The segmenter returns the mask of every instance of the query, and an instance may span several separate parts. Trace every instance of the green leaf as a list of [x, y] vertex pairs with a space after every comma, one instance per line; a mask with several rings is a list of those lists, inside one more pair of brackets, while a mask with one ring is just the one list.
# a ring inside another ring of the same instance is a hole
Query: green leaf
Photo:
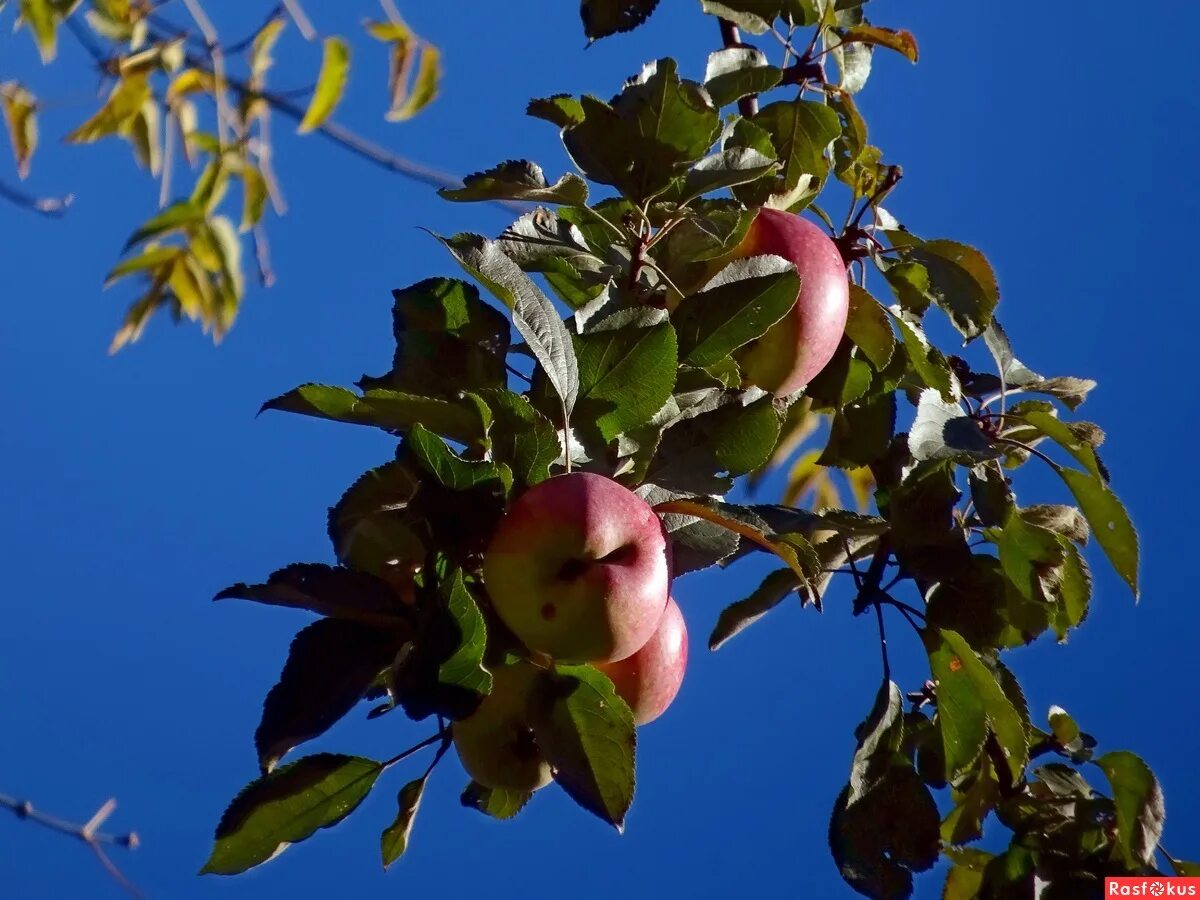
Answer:
[[360, 396], [345, 388], [313, 384], [306, 384], [266, 402], [261, 410], [278, 410], [341, 422], [368, 425], [403, 434], [420, 425], [437, 434], [462, 443], [476, 442], [481, 438], [483, 429], [477, 409], [460, 402], [384, 389], [369, 389]]
[[926, 386], [939, 392], [944, 400], [951, 403], [956, 402], [959, 392], [959, 384], [944, 355], [930, 343], [923, 330], [906, 316], [900, 308], [894, 306], [889, 309], [900, 331], [910, 365], [915, 373]]
[[562, 449], [558, 434], [552, 422], [530, 404], [526, 397], [505, 389], [482, 390], [474, 394], [490, 409], [492, 417], [487, 436], [491, 460], [509, 466], [517, 483], [530, 486], [549, 477], [549, 466], [561, 455]]
[[427, 557], [425, 543], [420, 535], [422, 523], [412, 521], [420, 515], [409, 510], [422, 485], [418, 473], [407, 463], [393, 461], [366, 472], [351, 486], [329, 512], [327, 527], [330, 539], [338, 559], [347, 566], [387, 579], [423, 564]]
[[1013, 783], [1020, 783], [1028, 756], [1028, 742], [1024, 726], [1018, 713], [992, 674], [961, 634], [947, 629], [926, 631], [924, 638], [929, 655], [932, 674], [937, 685], [938, 720], [943, 739], [947, 775], [952, 781], [969, 770], [979, 756], [989, 730], [996, 736]]
[[8, 130], [19, 177], [24, 180], [29, 174], [31, 158], [37, 146], [38, 138], [37, 101], [33, 94], [17, 81], [0, 83], [0, 109], [3, 113]]
[[679, 162], [696, 162], [709, 150], [720, 127], [719, 116], [708, 95], [699, 84], [679, 78], [676, 62], [668, 57], [645, 65], [640, 73], [628, 81], [622, 91], [612, 102], [613, 109], [622, 119], [631, 124], [639, 135], [669, 147], [675, 154]]
[[589, 422], [594, 422], [604, 440], [608, 442], [627, 430], [646, 424], [668, 399], [674, 386], [677, 364], [676, 334], [664, 312], [642, 309], [628, 309], [619, 311], [588, 327], [584, 334], [573, 336], [579, 371], [579, 408]]
[[204, 221], [207, 215], [204, 207], [189, 201], [180, 201], [166, 208], [142, 224], [130, 237], [123, 248], [123, 253], [142, 242], [177, 232]]
[[1132, 753], [1125, 751], [1113, 751], [1095, 759], [1096, 765], [1103, 770], [1112, 788], [1112, 796], [1116, 807], [1119, 841], [1123, 854], [1131, 866], [1151, 866], [1162, 834], [1165, 817], [1164, 797], [1159, 782], [1144, 761]]
[[533, 702], [531, 722], [538, 745], [553, 768], [555, 779], [579, 805], [622, 831], [626, 815], [632, 803], [635, 781], [635, 757], [636, 737], [632, 713], [625, 701], [618, 696], [609, 679], [592, 666], [559, 666], [542, 680], [539, 693]]
[[1072, 492], [1089, 524], [1096, 539], [1116, 571], [1129, 586], [1136, 599], [1139, 595], [1138, 573], [1139, 565], [1139, 546], [1137, 533], [1123, 505], [1113, 492], [1099, 479], [1090, 474], [1067, 468], [1059, 468], [1058, 472]]
[[941, 308], [964, 337], [971, 339], [982, 335], [991, 323], [993, 313], [999, 301], [999, 291], [995, 274], [987, 260], [980, 251], [970, 246], [949, 240], [934, 240], [920, 243], [906, 249], [905, 258], [916, 262], [924, 267], [928, 278], [927, 297]]
[[1094, 477], [1103, 481], [1107, 480], [1092, 445], [1080, 438], [1079, 434], [1072, 430], [1072, 423], [1064, 422], [1051, 413], [1033, 410], [1020, 414], [1020, 420], [1033, 427], [1068, 451]]
[[674, 320], [679, 337], [681, 359], [690, 366], [705, 367], [717, 363], [745, 344], [763, 335], [795, 306], [800, 288], [800, 280], [792, 264], [778, 256], [760, 256], [731, 262], [699, 292], [686, 300], [675, 313]]
[[340, 37], [327, 37], [323, 43], [323, 56], [320, 71], [312, 97], [298, 129], [299, 133], [304, 134], [320, 128], [333, 113], [340, 102], [349, 77], [350, 57], [350, 46]]
[[151, 99], [152, 93], [147, 74], [129, 75], [119, 80], [102, 107], [94, 115], [64, 138], [65, 143], [90, 143], [122, 132], [142, 110], [146, 102]]
[[659, 0], [581, 0], [580, 13], [585, 33], [590, 42], [613, 34], [631, 31], [646, 21], [658, 5]]
[[771, 135], [779, 160], [783, 164], [782, 175], [783, 187], [789, 191], [797, 187], [805, 176], [810, 176], [818, 182], [823, 181], [828, 173], [829, 163], [825, 156], [830, 144], [842, 133], [838, 116], [830, 107], [813, 101], [798, 100], [773, 102], [762, 109], [750, 120]]
[[920, 395], [915, 419], [910, 429], [909, 446], [913, 456], [917, 461], [950, 459], [965, 465], [973, 465], [988, 460], [999, 458], [1002, 454], [984, 433], [976, 420], [965, 414], [957, 403], [947, 403], [937, 390], [925, 389]]
[[532, 792], [524, 792], [489, 788], [472, 781], [461, 794], [461, 804], [498, 820], [511, 819], [520, 812], [533, 796]]
[[709, 638], [708, 649], [715, 651], [743, 630], [764, 616], [800, 587], [796, 574], [789, 568], [782, 568], [770, 573], [749, 597], [732, 604], [722, 611]]
[[896, 340], [887, 311], [865, 290], [857, 285], [850, 284], [850, 303], [845, 333], [877, 371], [885, 368], [892, 359], [896, 345]]
[[969, 566], [935, 585], [928, 594], [926, 615], [929, 626], [954, 630], [976, 648], [1011, 648], [1029, 644], [1048, 628], [1056, 607], [1053, 597], [1039, 595], [1035, 600], [1025, 596], [1012, 586], [998, 560], [990, 556], [981, 554], [972, 557]]
[[393, 292], [393, 329], [396, 341], [392, 370], [384, 376], [360, 379], [359, 386], [365, 388], [393, 388], [417, 394], [453, 398], [461, 391], [503, 387], [506, 383], [505, 359], [510, 343], [510, 328], [507, 318], [497, 309], [482, 301], [475, 286], [456, 279], [430, 278]]
[[150, 272], [163, 269], [170, 272], [176, 262], [187, 254], [183, 248], [172, 246], [160, 246], [147, 250], [139, 255], [123, 261], [109, 271], [105, 280], [105, 289], [117, 281], [132, 274]]
[[458, 720], [471, 715], [491, 689], [492, 676], [482, 664], [487, 645], [486, 622], [459, 569], [455, 569], [438, 583], [435, 602], [423, 604], [412, 651], [394, 671], [391, 690], [409, 717], [418, 720], [434, 714]]
[[1058, 603], [1053, 616], [1053, 624], [1059, 641], [1066, 641], [1069, 630], [1080, 625], [1087, 618], [1092, 589], [1092, 579], [1090, 571], [1079, 550], [1064, 537], [1061, 541], [1066, 553], [1062, 574], [1058, 588]]
[[461, 189], [441, 188], [438, 192], [443, 198], [454, 201], [520, 200], [524, 201], [581, 206], [586, 203], [588, 194], [587, 185], [575, 174], [565, 174], [553, 186], [548, 183], [540, 166], [525, 160], [510, 160], [488, 170], [467, 176]]
[[953, 790], [954, 805], [941, 823], [941, 839], [948, 844], [957, 845], [976, 840], [982, 836], [984, 820], [995, 807], [1001, 796], [1000, 786], [990, 759], [985, 755], [980, 759], [980, 763], [970, 782], [962, 788]]
[[453, 491], [464, 491], [496, 481], [505, 493], [512, 487], [512, 474], [506, 466], [491, 461], [463, 459], [451, 450], [445, 442], [428, 429], [417, 423], [412, 428], [407, 437], [407, 444], [424, 468], [432, 474], [441, 485]]
[[516, 330], [524, 339], [560, 398], [567, 418], [573, 408], [579, 392], [579, 368], [570, 334], [551, 301], [537, 287], [534, 283], [503, 251], [497, 243], [475, 235], [461, 234], [448, 239], [438, 237], [463, 268], [474, 276], [511, 309]]
[[1045, 601], [1052, 600], [1059, 574], [1058, 567], [1062, 564], [1065, 554], [1062, 544], [1054, 533], [1025, 519], [1021, 511], [1014, 508], [1009, 514], [1002, 529], [989, 529], [986, 536], [998, 546], [1000, 562], [1010, 582], [1027, 599]]
[[57, 29], [65, 15], [54, 0], [20, 0], [19, 6], [21, 18], [30, 29], [44, 64], [52, 62], [56, 58], [57, 42]]
[[718, 0], [700, 0], [704, 13], [731, 21], [743, 30], [756, 35], [766, 33], [775, 17], [779, 15], [782, 5], [781, 0]]
[[254, 585], [238, 583], [219, 592], [213, 600], [242, 599], [270, 605], [305, 610], [324, 616], [383, 626], [398, 624], [403, 614], [396, 595], [387, 583], [370, 574], [352, 569], [325, 565], [296, 563], [272, 573], [266, 583]]
[[778, 166], [774, 159], [754, 149], [734, 147], [706, 157], [695, 164], [685, 176], [678, 201], [681, 205], [689, 203], [705, 194], [725, 188], [755, 181], [775, 170]]
[[250, 231], [262, 221], [269, 196], [267, 183], [259, 168], [249, 163], [244, 163], [241, 172], [243, 187], [243, 208], [241, 225], [239, 230], [243, 233]]
[[730, 47], [711, 53], [708, 58], [704, 80], [706, 89], [717, 108], [728, 105], [743, 97], [762, 93], [778, 85], [782, 78], [782, 70], [769, 64], [766, 56], [762, 51], [752, 47]]
[[260, 766], [264, 773], [271, 771], [282, 757], [298, 745], [322, 734], [349, 712], [362, 698], [394, 659], [401, 646], [400, 635], [356, 622], [332, 618], [317, 621], [300, 631], [292, 643], [279, 681], [268, 693], [254, 738]]
[[582, 104], [572, 96], [564, 94], [543, 98], [532, 99], [527, 106], [526, 111], [527, 115], [545, 120], [564, 128], [583, 122], [586, 116]]
[[214, 849], [200, 874], [238, 874], [267, 861], [290, 845], [305, 840], [318, 830], [335, 825], [356, 809], [370, 791], [383, 769], [383, 764], [370, 759], [336, 754], [320, 754], [300, 759], [248, 785], [228, 807], [216, 829]]
[[381, 834], [381, 853], [384, 869], [388, 868], [403, 855], [407, 848], [409, 839], [423, 795], [428, 776], [423, 776], [406, 784], [399, 793], [397, 798], [399, 809], [395, 820]]
[[852, 805], [863, 799], [888, 776], [890, 771], [898, 762], [897, 756], [903, 734], [902, 696], [899, 688], [894, 682], [885, 681], [879, 689], [870, 716], [856, 728], [857, 746], [853, 759], [846, 797], [846, 805]]

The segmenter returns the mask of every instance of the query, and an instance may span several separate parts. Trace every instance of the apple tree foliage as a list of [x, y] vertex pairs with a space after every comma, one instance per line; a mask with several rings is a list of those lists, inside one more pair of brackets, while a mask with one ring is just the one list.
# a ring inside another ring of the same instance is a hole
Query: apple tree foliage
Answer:
[[[1095, 382], [1037, 373], [1018, 359], [997, 317], [1001, 292], [983, 253], [954, 239], [914, 235], [890, 210], [902, 173], [873, 142], [856, 102], [877, 52], [919, 57], [913, 34], [868, 23], [860, 0], [700, 0], [721, 38], [696, 81], [673, 59], [652, 60], [609, 98], [552, 94], [530, 101], [527, 113], [559, 131], [575, 170], [550, 179], [534, 161], [508, 160], [440, 192], [448, 201], [514, 203], [525, 210], [500, 235], [436, 235], [455, 273], [394, 291], [395, 358], [349, 387], [304, 383], [263, 407], [381, 429], [398, 438], [394, 455], [360, 477], [329, 510], [327, 526], [337, 563], [298, 563], [218, 594], [318, 614], [296, 637], [254, 737], [261, 775], [236, 796], [220, 821], [205, 873], [238, 874], [347, 817], [390, 770], [426, 750], [431, 757], [398, 785], [396, 818], [380, 834], [384, 866], [405, 853], [427, 782], [450, 745], [449, 723], [469, 715], [491, 688], [491, 667], [526, 652], [493, 614], [480, 575], [481, 553], [510, 500], [523, 489], [571, 468], [603, 473], [634, 489], [657, 509], [672, 537], [677, 576], [767, 553], [779, 563], [758, 588], [712, 618], [713, 651], [783, 603], [847, 603], [879, 633], [883, 673], [829, 821], [829, 849], [847, 884], [869, 898], [909, 897], [915, 876], [947, 858], [944, 898], [1100, 897], [1104, 875], [1200, 871], [1163, 849], [1164, 796], [1151, 769], [1133, 752], [1105, 749], [1059, 706], [1037, 717], [1003, 656], [1046, 635], [1062, 642], [1087, 619], [1092, 587], [1088, 558], [1103, 557], [1138, 595], [1138, 539], [1098, 451], [1105, 434], [1077, 413]], [[242, 229], [255, 233], [271, 192], [263, 80], [283, 16], [274, 17], [246, 44], [244, 81], [219, 71], [233, 63], [164, 30], [139, 2], [96, 1], [85, 11], [96, 34], [129, 49], [112, 58], [113, 95], [69, 140], [124, 136], [153, 171], [162, 105], [181, 133], [180, 150], [208, 160], [193, 191], [139, 227], [113, 277], [144, 275], [148, 285], [117, 341], [131, 340], [159, 306], [223, 331], [241, 299], [237, 230], [222, 212], [227, 183], [242, 185]], [[848, 265], [852, 309], [836, 357], [801, 393], [779, 398], [744, 384], [733, 354], [791, 311], [799, 284], [794, 268], [776, 256], [724, 262], [763, 205], [805, 214], [825, 223]], [[551, 666], [544, 673], [533, 731], [561, 786], [582, 808], [621, 829], [634, 793], [636, 735], [630, 712], [605, 676], [591, 666]], [[432, 733], [386, 761], [332, 753], [292, 754], [367, 701], [370, 716], [433, 720]], [[371, 31], [392, 46], [394, 115], [411, 116], [434, 92], [436, 53], [394, 20]], [[345, 82], [346, 43], [330, 37], [310, 103], [296, 112], [303, 130], [324, 128]], [[658, 0], [582, 0], [581, 19], [591, 41], [635, 29], [654, 12]], [[19, 167], [26, 170], [36, 135], [36, 103], [25, 86], [8, 81], [1, 96]], [[79, 3], [21, 0], [20, 13], [46, 55]], [[883, 635], [885, 609], [925, 648], [927, 672], [893, 672]], [[532, 797], [466, 784], [462, 804], [499, 820], [520, 814]], [[1073, 502], [1032, 502], [1017, 485], [1025, 465], [1048, 466]], [[779, 503], [738, 504], [721, 498], [784, 465], [790, 471]], [[196, 94], [228, 107], [215, 132], [192, 127]], [[926, 327], [961, 336], [962, 347], [939, 349]]]

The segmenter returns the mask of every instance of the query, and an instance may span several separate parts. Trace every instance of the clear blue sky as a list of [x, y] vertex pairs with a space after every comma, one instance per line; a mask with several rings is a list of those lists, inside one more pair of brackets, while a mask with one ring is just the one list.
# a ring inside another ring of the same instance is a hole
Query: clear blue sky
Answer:
[[[63, 42], [74, 74], [36, 71], [26, 35], [0, 42], [0, 76], [21, 75], [69, 104], [49, 116], [32, 186], [43, 193], [75, 191], [79, 198], [66, 221], [48, 222], [0, 204], [0, 397], [0, 554], [4, 600], [0, 636], [0, 788], [67, 816], [84, 817], [111, 793], [121, 801], [114, 825], [138, 829], [144, 847], [118, 861], [153, 898], [483, 896], [748, 896], [780, 892], [818, 898], [847, 896], [824, 843], [829, 810], [848, 773], [855, 724], [867, 713], [880, 677], [874, 623], [850, 617], [847, 597], [830, 596], [824, 615], [788, 606], [712, 655], [702, 647], [719, 610], [758, 583], [755, 564], [685, 578], [675, 589], [692, 629], [694, 656], [680, 699], [640, 740], [638, 797], [622, 838], [548, 789], [514, 822], [499, 825], [457, 805], [464, 777], [452, 757], [437, 774], [420, 813], [409, 854], [386, 875], [378, 864], [378, 832], [392, 819], [398, 772], [346, 822], [242, 878], [197, 877], [222, 808], [256, 770], [251, 734], [303, 614], [209, 601], [215, 590], [297, 560], [330, 561], [324, 511], [360, 471], [387, 458], [391, 442], [372, 432], [256, 410], [262, 401], [306, 380], [346, 384], [390, 359], [390, 289], [456, 268], [419, 228], [497, 232], [507, 223], [495, 208], [446, 204], [429, 191], [350, 159], [318, 139], [282, 141], [278, 165], [293, 210], [271, 226], [279, 285], [251, 292], [233, 335], [217, 350], [194, 329], [156, 322], [142, 343], [112, 359], [104, 351], [129, 295], [98, 288], [127, 234], [151, 210], [156, 192], [117, 143], [86, 149], [57, 147], [55, 139], [80, 119], [78, 49]], [[1104, 1], [1066, 22], [1007, 4], [874, 2], [874, 19], [915, 30], [924, 51], [920, 66], [882, 59], [862, 101], [877, 140], [908, 176], [889, 207], [920, 235], [964, 240], [985, 249], [1001, 275], [1002, 315], [1022, 359], [1040, 371], [1096, 377], [1102, 385], [1082, 411], [1109, 430], [1104, 455], [1142, 533], [1144, 598], [1138, 608], [1097, 554], [1094, 614], [1065, 648], [1046, 641], [1010, 655], [1037, 717], [1058, 702], [1108, 747], [1142, 752], [1166, 787], [1168, 847], [1177, 855], [1200, 857], [1200, 729], [1195, 728], [1199, 620], [1189, 519], [1198, 499], [1191, 458], [1198, 432], [1194, 377], [1198, 317], [1188, 240], [1200, 212], [1192, 171], [1200, 153], [1195, 70], [1178, 37], [1200, 29], [1200, 10], [1183, 0], [1157, 5], [1154, 29], [1131, 28], [1128, 6]], [[555, 177], [566, 163], [553, 128], [522, 116], [527, 98], [562, 91], [610, 94], [646, 60], [670, 53], [696, 78], [717, 31], [692, 2], [667, 1], [645, 29], [585, 49], [573, 1], [527, 0], [522, 3], [400, 4], [414, 26], [446, 51], [444, 96], [412, 125], [383, 124], [383, 56], [362, 56], [342, 118], [413, 158], [462, 174], [514, 156], [537, 159]], [[15, 900], [121, 897], [81, 845], [0, 816], [0, 893]], [[318, 744], [325, 749], [387, 755], [425, 735], [426, 725], [352, 716]], [[309, 2], [322, 29], [349, 31], [374, 5]], [[915, 641], [893, 622], [894, 662], [913, 687], [925, 673]], [[1025, 502], [1061, 499], [1051, 480], [1033, 477], [1020, 495]], [[303, 65], [284, 68], [279, 84], [303, 83], [317, 64], [311, 47]], [[921, 879], [917, 897], [939, 897], [940, 874]]]

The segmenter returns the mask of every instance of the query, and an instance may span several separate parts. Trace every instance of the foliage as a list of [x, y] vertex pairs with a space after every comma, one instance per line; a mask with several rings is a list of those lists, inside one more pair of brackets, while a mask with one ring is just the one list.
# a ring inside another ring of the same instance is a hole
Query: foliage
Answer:
[[[15, 9], [47, 65], [56, 60], [60, 33], [68, 33], [88, 52], [102, 80], [104, 98], [98, 110], [66, 135], [67, 144], [89, 144], [114, 136], [128, 142], [139, 165], [160, 182], [160, 209], [136, 228], [123, 247], [124, 258], [107, 273], [106, 286], [132, 279], [142, 285], [110, 347], [114, 351], [139, 338], [152, 315], [160, 310], [198, 323], [218, 341], [232, 327], [245, 293], [249, 270], [242, 236], [250, 237], [259, 280], [266, 286], [273, 281], [266, 230], [268, 210], [282, 215], [286, 208], [282, 187], [275, 174], [271, 130], [275, 115], [295, 120], [300, 134], [322, 133], [383, 164], [399, 165], [332, 120], [350, 76], [352, 47], [343, 36], [325, 36], [313, 84], [301, 91], [276, 91], [267, 79], [292, 18], [283, 6], [299, 11], [297, 3], [276, 7], [258, 29], [241, 40], [223, 45], [197, 0], [187, 4], [198, 31], [192, 32], [155, 4], [133, 0], [23, 0]], [[407, 26], [392, 7], [389, 20], [365, 22], [369, 53], [382, 42], [389, 57], [389, 122], [411, 119], [436, 97], [440, 78], [440, 53]], [[28, 177], [37, 145], [42, 104], [29, 85], [7, 80], [0, 84], [0, 104], [21, 179]], [[308, 41], [317, 37], [301, 10], [295, 21]], [[30, 205], [43, 211], [60, 208], [38, 200]], [[179, 185], [180, 176], [195, 179], [191, 185]]]
[[[677, 575], [768, 552], [780, 563], [759, 588], [718, 615], [708, 644], [714, 650], [792, 598], [819, 608], [844, 600], [878, 626], [884, 673], [829, 823], [829, 847], [848, 885], [868, 897], [909, 897], [916, 875], [947, 859], [946, 898], [1030, 896], [1048, 882], [1059, 896], [1093, 896], [1107, 875], [1156, 872], [1165, 812], [1161, 788], [1147, 764], [1126, 750], [1096, 755], [1097, 742], [1058, 706], [1039, 725], [1003, 655], [1049, 634], [1063, 642], [1088, 616], [1093, 580], [1083, 552], [1092, 540], [1137, 597], [1138, 538], [1098, 453], [1104, 432], [1075, 415], [1095, 382], [1038, 375], [1018, 360], [997, 317], [1002, 294], [982, 251], [949, 238], [918, 238], [886, 208], [902, 177], [873, 143], [854, 97], [866, 85], [875, 51], [919, 59], [913, 35], [869, 23], [856, 0], [700, 0], [701, 11], [721, 19], [722, 48], [710, 55], [702, 83], [684, 79], [673, 59], [651, 61], [610, 99], [556, 95], [531, 101], [528, 113], [557, 127], [577, 171], [551, 181], [535, 162], [509, 159], [442, 192], [448, 201], [538, 203], [493, 239], [468, 233], [439, 238], [469, 280], [433, 278], [394, 292], [395, 355], [389, 371], [347, 388], [306, 383], [264, 407], [382, 429], [397, 438], [396, 454], [358, 479], [328, 513], [336, 565], [298, 564], [217, 595], [306, 610], [322, 617], [299, 632], [254, 737], [261, 772], [223, 816], [206, 872], [241, 873], [350, 814], [388, 769], [425, 747], [438, 747], [425, 772], [399, 789], [397, 817], [380, 836], [385, 866], [406, 851], [427, 780], [449, 745], [449, 722], [468, 716], [491, 689], [491, 670], [518, 656], [543, 668], [532, 730], [560, 785], [582, 808], [620, 829], [634, 796], [636, 737], [629, 710], [596, 668], [556, 665], [525, 650], [495, 617], [480, 572], [481, 553], [508, 503], [525, 488], [573, 468], [610, 475], [654, 504], [672, 538]], [[256, 228], [271, 187], [264, 156], [248, 136], [264, 119], [262, 80], [282, 19], [269, 22], [251, 41], [246, 84], [218, 76], [219, 62], [167, 40], [136, 4], [91, 3], [90, 28], [130, 50], [114, 60], [110, 100], [71, 140], [123, 135], [153, 168], [154, 79], [168, 78], [167, 115], [193, 123], [196, 97], [238, 100], [233, 138], [185, 127], [183, 146], [210, 158], [196, 190], [143, 225], [113, 278], [143, 273], [151, 284], [123, 339], [134, 337], [151, 310], [165, 303], [222, 331], [240, 298], [236, 229], [216, 212], [230, 176], [243, 182], [246, 228]], [[791, 310], [799, 282], [793, 265], [775, 256], [729, 261], [759, 206], [809, 213], [827, 224], [851, 278], [851, 314], [837, 355], [801, 393], [779, 398], [744, 383], [734, 355]], [[435, 733], [387, 762], [322, 753], [275, 765], [368, 699], [372, 715], [436, 720]], [[415, 39], [398, 21], [369, 31], [392, 44], [393, 118], [406, 118], [430, 94], [436, 53], [425, 47], [414, 87], [405, 87]], [[583, 0], [582, 21], [590, 41], [636, 28], [656, 11], [654, 0]], [[346, 45], [331, 37], [302, 129], [321, 129], [345, 85]], [[928, 671], [894, 673], [886, 651], [884, 610], [905, 620], [928, 658]], [[19, 167], [26, 168], [37, 137], [28, 90], [6, 84], [2, 95]], [[1073, 503], [1021, 502], [1014, 481], [1025, 465], [1045, 465], [1057, 473]], [[462, 804], [500, 820], [522, 813], [532, 797], [468, 783]], [[24, 19], [47, 58], [73, 6], [23, 2]], [[789, 474], [780, 504], [733, 504], [725, 496], [783, 466]], [[940, 314], [969, 349], [943, 353], [926, 328]], [[996, 826], [1007, 831], [1008, 848], [993, 854], [970, 846]], [[783, 45], [779, 67], [736, 29]], [[837, 202], [848, 208], [840, 229], [826, 210]], [[1105, 778], [1097, 788], [1084, 778], [1093, 764]], [[1161, 853], [1174, 872], [1195, 868]]]

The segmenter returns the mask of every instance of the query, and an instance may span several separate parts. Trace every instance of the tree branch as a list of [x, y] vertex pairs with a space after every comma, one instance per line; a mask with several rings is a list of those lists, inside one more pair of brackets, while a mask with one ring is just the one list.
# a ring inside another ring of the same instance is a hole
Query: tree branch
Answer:
[[[724, 48], [743, 46], [738, 27], [728, 20], [718, 19]], [[752, 117], [758, 113], [758, 103], [756, 94], [738, 99], [738, 108], [741, 115], [746, 118]]]
[[50, 218], [60, 218], [64, 216], [74, 199], [74, 195], [69, 194], [61, 198], [45, 198], [32, 195], [10, 185], [6, 182], [0, 180], [0, 198], [20, 207]]
[[0, 793], [0, 806], [9, 809], [20, 819], [33, 822], [47, 828], [75, 838], [86, 844], [95, 854], [107, 872], [122, 888], [135, 897], [142, 898], [143, 894], [114, 864], [103, 849], [104, 845], [118, 846], [133, 850], [140, 844], [137, 834], [131, 831], [122, 835], [110, 834], [99, 830], [116, 808], [116, 800], [111, 798], [102, 805], [85, 824], [77, 824], [37, 810], [29, 800], [22, 801]]

